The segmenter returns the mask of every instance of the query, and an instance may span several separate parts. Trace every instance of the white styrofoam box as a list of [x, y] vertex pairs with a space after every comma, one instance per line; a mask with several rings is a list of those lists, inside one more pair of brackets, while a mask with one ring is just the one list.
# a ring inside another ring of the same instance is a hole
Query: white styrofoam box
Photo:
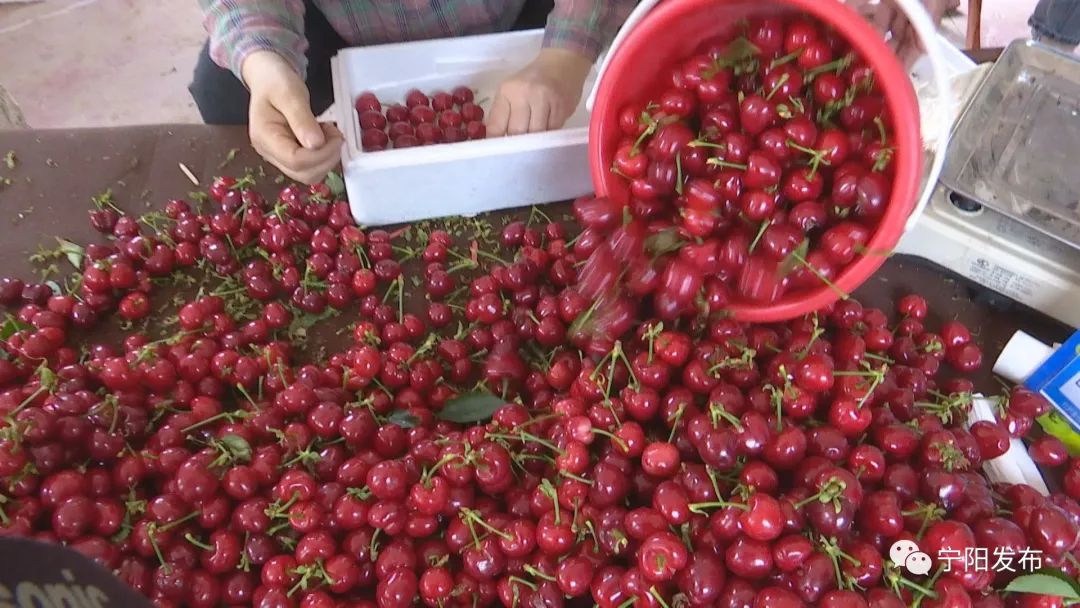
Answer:
[[[470, 215], [488, 211], [570, 199], [592, 192], [587, 150], [588, 113], [582, 102], [563, 129], [548, 132], [365, 153], [360, 148], [360, 130], [353, 100], [364, 91], [374, 92], [384, 103], [403, 103], [406, 92], [414, 87], [426, 93], [462, 85], [472, 88], [479, 103], [487, 113], [499, 84], [533, 60], [541, 48], [543, 30], [526, 31], [345, 49], [331, 60], [335, 97], [334, 114], [345, 139], [342, 158], [351, 211], [361, 225], [384, 225], [452, 215]], [[595, 74], [585, 83], [585, 90], [591, 89]]]

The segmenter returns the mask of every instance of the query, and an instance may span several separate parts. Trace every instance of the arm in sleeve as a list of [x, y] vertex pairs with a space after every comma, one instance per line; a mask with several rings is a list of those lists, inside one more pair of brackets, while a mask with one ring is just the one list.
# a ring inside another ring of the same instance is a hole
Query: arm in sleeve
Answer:
[[210, 55], [217, 64], [229, 69], [242, 80], [241, 67], [245, 58], [254, 51], [267, 50], [277, 53], [289, 62], [301, 76], [305, 75], [307, 42], [304, 32], [304, 0], [199, 0], [204, 16], [204, 25], [209, 34], [210, 42]]
[[575, 51], [594, 60], [611, 41], [629, 14], [637, 4], [637, 0], [555, 0], [553, 12], [549, 16], [543, 44], [545, 48], [559, 48]]

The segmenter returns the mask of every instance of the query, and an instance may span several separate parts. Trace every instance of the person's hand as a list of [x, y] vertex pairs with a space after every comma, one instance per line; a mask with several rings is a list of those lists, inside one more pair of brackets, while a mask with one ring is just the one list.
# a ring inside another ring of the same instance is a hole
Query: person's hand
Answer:
[[[884, 34], [889, 33], [888, 43], [904, 63], [909, 65], [917, 59], [922, 50], [917, 34], [909, 22], [904, 12], [899, 9], [893, 0], [846, 0], [845, 3], [854, 8]], [[939, 24], [948, 7], [948, 0], [921, 0], [935, 25]]]
[[340, 161], [341, 133], [332, 125], [318, 123], [311, 110], [309, 93], [305, 83], [286, 60], [272, 51], [258, 51], [246, 57], [241, 68], [243, 79], [251, 93], [249, 112], [249, 134], [252, 145], [259, 154], [290, 178], [309, 184], [321, 181]]
[[490, 136], [514, 135], [539, 132], [562, 127], [575, 110], [581, 97], [583, 86], [593, 63], [587, 58], [575, 52], [559, 49], [543, 49], [531, 64], [502, 83], [496, 95], [487, 120], [487, 131]]

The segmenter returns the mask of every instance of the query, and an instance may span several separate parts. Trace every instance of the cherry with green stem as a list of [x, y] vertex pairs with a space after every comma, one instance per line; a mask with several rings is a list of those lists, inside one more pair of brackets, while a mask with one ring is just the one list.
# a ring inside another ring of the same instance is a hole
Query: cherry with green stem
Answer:
[[845, 490], [847, 489], [847, 483], [843, 480], [836, 477], [830, 477], [825, 483], [821, 485], [817, 493], [799, 501], [795, 505], [796, 509], [800, 509], [813, 502], [819, 502], [823, 504], [831, 504], [836, 513], [840, 513], [842, 509], [841, 499]]
[[287, 591], [287, 596], [290, 597], [299, 591], [306, 591], [322, 585], [329, 585], [334, 582], [327, 572], [321, 559], [311, 564], [301, 565], [292, 570], [292, 574], [299, 575], [299, 579], [296, 584]]
[[740, 352], [739, 356], [735, 357], [727, 357], [714, 364], [708, 369], [708, 373], [715, 378], [722, 370], [739, 369], [748, 369], [752, 366], [757, 354], [756, 350], [745, 345], [738, 345]]
[[771, 218], [762, 221], [759, 225], [754, 237], [751, 241], [748, 249], [748, 253], [752, 254], [757, 247], [769, 226], [772, 225], [773, 220]]
[[785, 55], [772, 60], [769, 65], [770, 70], [771, 70], [796, 60], [806, 51], [800, 48]]
[[724, 168], [746, 171], [748, 167], [747, 164], [730, 162], [719, 158], [709, 158], [706, 162], [709, 165]]
[[857, 57], [850, 53], [842, 57], [828, 63], [823, 64], [807, 71], [805, 75], [805, 79], [808, 83], [821, 74], [832, 72], [841, 72], [852, 64]]
[[511, 541], [515, 538], [510, 534], [493, 526], [484, 519], [480, 512], [466, 507], [459, 508], [459, 515], [465, 524], [469, 529], [475, 546], [478, 550], [483, 536], [476, 533], [476, 525], [490, 533], [504, 540]]
[[821, 165], [830, 166], [831, 162], [826, 157], [827, 151], [816, 150], [803, 146], [788, 138], [786, 145], [791, 148], [809, 156], [810, 157], [809, 164], [810, 169], [809, 178], [813, 179], [816, 175]]
[[554, 511], [554, 523], [559, 526], [560, 522], [560, 503], [557, 489], [548, 478], [543, 478], [540, 483], [540, 490], [544, 496], [548, 498], [552, 502]]
[[657, 322], [646, 325], [642, 335], [643, 339], [646, 341], [647, 349], [647, 363], [652, 364], [655, 351], [655, 341], [660, 336], [664, 329], [664, 325], [662, 321]]
[[854, 588], [854, 582], [842, 572], [841, 564], [841, 560], [846, 561], [856, 568], [862, 566], [861, 561], [842, 550], [836, 538], [820, 536], [818, 540], [818, 543], [822, 550], [829, 558], [832, 562], [836, 579], [838, 589], [850, 589]]
[[215, 549], [210, 545], [197, 539], [192, 533], [188, 532], [184, 534], [184, 539], [189, 543], [198, 548], [208, 552], [212, 551]]
[[165, 524], [159, 524], [156, 522], [151, 522], [147, 527], [147, 538], [160, 564], [165, 572], [171, 572], [172, 566], [165, 560], [156, 537], [159, 532], [167, 532], [180, 526], [200, 516], [200, 511], [194, 511], [178, 519], [169, 522]]
[[915, 537], [921, 539], [930, 525], [934, 522], [942, 520], [947, 514], [944, 508], [934, 503], [928, 502], [916, 502], [915, 508], [903, 511], [902, 514], [905, 517], [916, 517], [921, 518], [920, 529], [916, 532]]
[[846, 370], [833, 371], [833, 376], [840, 377], [856, 377], [869, 379], [869, 384], [867, 384], [863, 395], [858, 402], [857, 406], [860, 410], [873, 393], [885, 380], [887, 376], [889, 368], [888, 363], [882, 362], [880, 367], [874, 368], [869, 361], [864, 360], [859, 363], [863, 369], [859, 370], [845, 371]]
[[765, 99], [769, 100], [789, 82], [790, 78], [790, 74], [784, 73], [774, 85], [770, 91], [766, 94]]
[[565, 452], [553, 443], [526, 431], [521, 429], [516, 433], [503, 433], [489, 432], [485, 435], [489, 438], [505, 440], [516, 440], [525, 443], [534, 443], [542, 446], [553, 452], [557, 455], [561, 455]]
[[[809, 270], [813, 274], [836, 294], [842, 300], [848, 300], [851, 296], [838, 286], [805, 258], [804, 254], [797, 249], [789, 254], [790, 259]], [[784, 264], [782, 267], [788, 265]]]
[[742, 421], [736, 416], [725, 408], [722, 403], [714, 402], [710, 402], [707, 409], [713, 428], [719, 428], [721, 421], [727, 422], [730, 426], [738, 432], [742, 432], [743, 428]]
[[649, 594], [654, 598], [661, 608], [671, 608], [661, 593], [655, 586], [649, 588]]

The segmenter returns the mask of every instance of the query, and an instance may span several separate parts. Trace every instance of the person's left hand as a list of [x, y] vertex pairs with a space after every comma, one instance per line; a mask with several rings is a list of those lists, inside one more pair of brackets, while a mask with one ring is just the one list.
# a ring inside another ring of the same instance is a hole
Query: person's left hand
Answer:
[[572, 51], [548, 48], [542, 50], [534, 61], [519, 72], [502, 83], [496, 95], [487, 120], [487, 131], [489, 136], [515, 135], [539, 132], [560, 128], [574, 112], [581, 97], [583, 85], [593, 64], [588, 58]]

